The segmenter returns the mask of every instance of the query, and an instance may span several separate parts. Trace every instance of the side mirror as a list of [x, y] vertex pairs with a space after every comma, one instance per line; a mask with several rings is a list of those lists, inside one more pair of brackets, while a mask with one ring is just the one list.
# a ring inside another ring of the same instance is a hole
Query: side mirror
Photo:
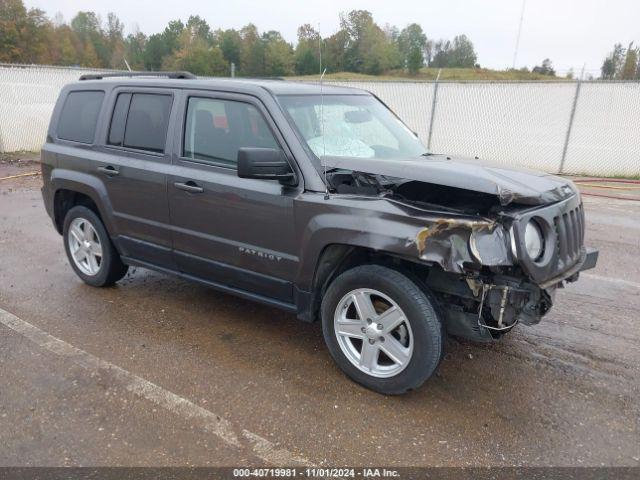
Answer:
[[269, 180], [277, 180], [282, 183], [289, 184], [296, 178], [290, 166], [283, 151], [278, 149], [245, 147], [238, 150], [237, 165], [237, 175], [241, 178], [247, 178]]

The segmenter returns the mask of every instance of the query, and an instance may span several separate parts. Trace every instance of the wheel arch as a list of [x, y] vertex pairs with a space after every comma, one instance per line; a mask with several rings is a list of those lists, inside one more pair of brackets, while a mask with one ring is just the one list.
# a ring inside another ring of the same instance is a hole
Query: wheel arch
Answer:
[[111, 205], [104, 184], [94, 176], [84, 173], [55, 169], [51, 178], [52, 188], [53, 219], [57, 232], [61, 234], [66, 213], [74, 206], [83, 205], [92, 210], [101, 220], [110, 236], [114, 234], [111, 212]]
[[429, 272], [430, 265], [413, 260], [404, 258], [391, 252], [378, 250], [362, 246], [337, 243], [325, 245], [317, 260], [312, 281], [309, 303], [308, 320], [315, 321], [319, 319], [321, 301], [328, 287], [335, 278], [345, 271], [360, 265], [372, 264], [384, 266], [400, 271], [414, 281], [421, 289], [425, 289], [423, 280]]

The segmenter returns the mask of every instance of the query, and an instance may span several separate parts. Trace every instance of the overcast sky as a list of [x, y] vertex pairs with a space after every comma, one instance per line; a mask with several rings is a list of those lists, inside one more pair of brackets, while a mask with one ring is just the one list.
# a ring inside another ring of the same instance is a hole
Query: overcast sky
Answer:
[[[429, 38], [450, 38], [463, 32], [470, 37], [476, 48], [479, 64], [491, 68], [503, 69], [512, 65], [522, 0], [328, 0], [318, 1], [272, 0], [260, 2], [241, 0], [212, 1], [208, 0], [183, 0], [179, 2], [164, 2], [156, 0], [82, 0], [25, 0], [26, 6], [42, 8], [51, 17], [60, 12], [68, 22], [79, 9], [96, 11], [105, 19], [108, 12], [114, 11], [124, 23], [128, 33], [137, 26], [145, 34], [160, 32], [169, 20], [180, 18], [185, 22], [190, 14], [199, 14], [214, 28], [239, 28], [250, 22], [256, 23], [260, 31], [279, 30], [288, 41], [295, 42], [297, 27], [304, 23], [319, 24], [324, 37], [338, 30], [338, 13], [356, 9], [365, 9], [371, 11], [376, 22], [382, 26], [387, 23], [401, 27], [413, 22], [420, 23]], [[585, 63], [588, 73], [597, 74], [604, 58], [616, 41], [626, 45], [633, 40], [640, 42], [640, 0], [527, 0], [517, 65], [531, 67], [549, 57], [560, 74], [572, 67], [578, 74]]]

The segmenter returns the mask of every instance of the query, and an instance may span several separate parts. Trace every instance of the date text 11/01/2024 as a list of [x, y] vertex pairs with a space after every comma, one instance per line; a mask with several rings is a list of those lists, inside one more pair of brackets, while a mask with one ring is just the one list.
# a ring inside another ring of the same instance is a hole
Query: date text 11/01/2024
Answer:
[[296, 477], [313, 478], [397, 478], [401, 475], [397, 470], [385, 468], [328, 468], [315, 467], [311, 468], [241, 468], [233, 470], [233, 478], [247, 478], [251, 477], [268, 478], [292, 478]]

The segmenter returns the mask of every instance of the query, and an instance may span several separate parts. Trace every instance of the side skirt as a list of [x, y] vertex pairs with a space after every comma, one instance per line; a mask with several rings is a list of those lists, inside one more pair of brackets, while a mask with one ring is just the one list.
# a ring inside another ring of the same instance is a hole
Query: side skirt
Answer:
[[225, 285], [220, 283], [207, 280], [180, 272], [128, 257], [122, 255], [121, 260], [128, 265], [140, 267], [164, 273], [188, 280], [193, 281], [220, 291], [253, 301], [278, 308], [291, 313], [297, 313], [298, 309], [295, 304], [284, 302], [236, 288]]

